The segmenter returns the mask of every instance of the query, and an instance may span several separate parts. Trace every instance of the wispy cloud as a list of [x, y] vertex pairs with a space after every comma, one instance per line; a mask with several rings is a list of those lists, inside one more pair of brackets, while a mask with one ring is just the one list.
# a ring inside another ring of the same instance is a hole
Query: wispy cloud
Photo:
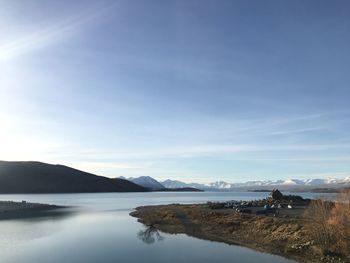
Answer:
[[99, 18], [114, 6], [116, 4], [105, 4], [103, 5], [85, 6], [84, 9], [77, 10], [74, 14], [60, 18], [52, 19], [48, 21], [41, 21], [36, 24], [32, 25], [33, 31], [22, 32], [15, 34], [9, 38], [3, 37], [2, 42], [0, 39], [0, 61], [6, 61], [29, 52], [43, 48], [50, 45], [60, 43], [58, 42], [79, 33], [85, 26]]
[[[281, 178], [288, 174], [312, 174], [320, 172], [345, 172], [349, 170], [350, 142], [350, 112], [348, 108], [348, 62], [343, 59], [347, 50], [342, 40], [343, 32], [327, 32], [334, 36], [325, 42], [324, 36], [318, 37], [320, 30], [310, 31], [301, 26], [321, 17], [309, 17], [299, 25], [294, 23], [290, 33], [303, 33], [305, 44], [317, 47], [306, 55], [289, 43], [282, 43], [278, 32], [265, 27], [271, 20], [282, 17], [265, 16], [260, 10], [248, 9], [264, 20], [258, 31], [256, 26], [241, 20], [243, 16], [234, 16], [230, 10], [215, 12], [206, 9], [209, 5], [203, 4], [199, 12], [205, 11], [212, 24], [209, 28], [183, 6], [158, 5], [154, 0], [146, 4], [133, 1], [104, 0], [98, 1], [24, 1], [0, 0], [0, 159], [13, 160], [36, 160], [65, 164], [102, 175], [115, 176], [131, 176], [146, 175], [194, 180], [228, 178], [268, 177]], [[286, 21], [294, 21], [295, 17], [286, 13]], [[233, 41], [232, 35], [243, 41]], [[328, 56], [330, 46], [334, 52]], [[262, 45], [245, 45], [258, 42]], [[266, 40], [260, 35], [270, 35]]]

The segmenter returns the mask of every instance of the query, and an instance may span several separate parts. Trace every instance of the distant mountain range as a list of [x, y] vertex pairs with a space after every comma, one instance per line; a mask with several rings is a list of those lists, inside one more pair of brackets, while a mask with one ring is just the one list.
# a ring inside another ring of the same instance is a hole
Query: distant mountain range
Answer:
[[55, 165], [38, 162], [12, 162], [0, 161], [0, 193], [75, 193], [98, 192], [137, 192], [148, 191], [148, 190], [127, 180], [119, 179], [113, 179], [96, 175], [61, 165]]
[[[222, 181], [218, 181], [206, 184], [194, 183], [186, 183], [181, 181], [168, 179], [160, 182], [153, 178], [148, 176], [143, 176], [135, 178], [128, 178], [132, 182], [146, 188], [153, 190], [177, 189], [190, 188], [208, 191], [228, 191], [257, 190], [278, 188], [282, 190], [308, 190], [318, 188], [341, 188], [345, 186], [350, 186], [350, 177], [342, 179], [294, 179], [280, 180], [250, 181], [242, 183], [229, 183]], [[122, 177], [123, 179], [127, 178]]]
[[191, 187], [204, 190], [205, 186], [204, 184], [196, 183], [187, 183], [180, 181], [176, 180], [172, 180], [168, 179], [160, 183], [165, 187], [168, 188], [180, 188]]
[[222, 181], [218, 181], [206, 184], [194, 183], [187, 183], [170, 179], [160, 182], [149, 176], [142, 176], [135, 178], [128, 178], [120, 177], [115, 179], [99, 176], [62, 165], [55, 165], [39, 162], [12, 162], [0, 161], [0, 193], [66, 193], [101, 192], [130, 192], [153, 191], [195, 191], [199, 190], [210, 191], [232, 191], [261, 190], [277, 188], [281, 190], [288, 190], [297, 191], [317, 189], [333, 189], [346, 187], [350, 187], [350, 177], [342, 179], [298, 179], [254, 181], [250, 181], [243, 183], [229, 183]]
[[136, 178], [130, 177], [131, 178], [120, 177], [118, 178], [128, 180], [149, 190], [154, 191], [177, 191], [181, 192], [198, 191], [204, 191], [191, 186], [183, 186], [179, 185], [179, 187], [172, 187], [170, 188], [166, 187], [161, 183], [155, 179], [149, 176], [141, 176]]
[[257, 190], [265, 188], [279, 188], [283, 190], [288, 190], [309, 189], [317, 187], [325, 187], [340, 188], [346, 186], [350, 186], [350, 177], [342, 179], [302, 179], [304, 180], [296, 179], [279, 180], [271, 181], [273, 180], [259, 181], [250, 181], [242, 183], [229, 183], [222, 181], [218, 181], [206, 184], [190, 183], [185, 183], [180, 181], [174, 180], [166, 180], [160, 183], [167, 188], [190, 187], [194, 187], [203, 190], [211, 191], [218, 190], [223, 191], [244, 190], [253, 189]]
[[[166, 187], [159, 182], [155, 179], [149, 176], [139, 176], [141, 177], [133, 178], [126, 179], [136, 184], [149, 189], [154, 190], [164, 190]], [[176, 188], [175, 186], [174, 188]]]

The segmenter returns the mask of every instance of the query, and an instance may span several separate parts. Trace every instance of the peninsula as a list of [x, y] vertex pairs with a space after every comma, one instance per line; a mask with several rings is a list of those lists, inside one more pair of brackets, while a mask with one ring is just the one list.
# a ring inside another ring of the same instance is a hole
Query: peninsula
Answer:
[[[245, 246], [260, 251], [283, 256], [301, 262], [350, 262], [349, 253], [346, 248], [342, 251], [338, 246], [335, 253], [325, 250], [332, 248], [319, 245], [318, 234], [326, 236], [330, 233], [314, 233], [313, 226], [320, 231], [319, 225], [323, 223], [318, 220], [319, 209], [315, 214], [304, 215], [313, 201], [295, 196], [284, 197], [277, 202], [271, 198], [247, 202], [238, 202], [232, 201], [228, 202], [184, 205], [176, 204], [140, 207], [130, 214], [138, 219], [143, 224], [154, 227], [164, 232], [174, 234], [183, 233], [197, 238]], [[333, 203], [321, 201], [324, 205], [332, 209]], [[336, 242], [341, 239], [338, 234]], [[328, 241], [332, 242], [331, 236]]]

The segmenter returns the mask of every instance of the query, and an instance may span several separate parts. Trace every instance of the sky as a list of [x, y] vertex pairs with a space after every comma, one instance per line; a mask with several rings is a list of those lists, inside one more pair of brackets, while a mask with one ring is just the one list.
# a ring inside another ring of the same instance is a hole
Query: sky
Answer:
[[108, 1], [0, 0], [0, 161], [32, 160], [66, 165], [108, 177], [126, 177], [151, 176], [159, 180], [174, 179], [191, 182], [270, 180], [293, 178], [341, 178], [350, 176], [350, 15], [350, 2], [314, 0], [304, 1], [256, 0], [246, 1], [140, 0]]

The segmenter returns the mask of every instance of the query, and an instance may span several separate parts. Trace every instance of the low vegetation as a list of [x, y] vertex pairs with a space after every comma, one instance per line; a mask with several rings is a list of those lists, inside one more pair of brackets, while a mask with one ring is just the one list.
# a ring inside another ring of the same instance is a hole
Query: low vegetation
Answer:
[[305, 213], [305, 217], [307, 220], [306, 226], [310, 235], [314, 241], [321, 254], [326, 257], [347, 257], [347, 260], [350, 261], [349, 255], [350, 247], [350, 189], [346, 189], [339, 194], [335, 203], [327, 201], [317, 200], [312, 201]]
[[141, 207], [131, 214], [139, 219], [144, 224], [168, 233], [185, 233], [189, 235], [204, 239], [246, 246], [257, 250], [280, 255], [302, 262], [350, 262], [349, 251], [349, 226], [350, 204], [349, 199], [350, 191], [346, 190], [339, 195], [337, 202], [333, 202], [317, 200], [311, 201], [299, 200], [300, 203], [304, 203], [303, 208], [298, 207], [281, 209], [286, 211], [274, 216], [270, 214], [260, 215], [238, 212], [231, 208], [217, 207], [219, 203], [213, 203], [193, 205], [172, 205]]

